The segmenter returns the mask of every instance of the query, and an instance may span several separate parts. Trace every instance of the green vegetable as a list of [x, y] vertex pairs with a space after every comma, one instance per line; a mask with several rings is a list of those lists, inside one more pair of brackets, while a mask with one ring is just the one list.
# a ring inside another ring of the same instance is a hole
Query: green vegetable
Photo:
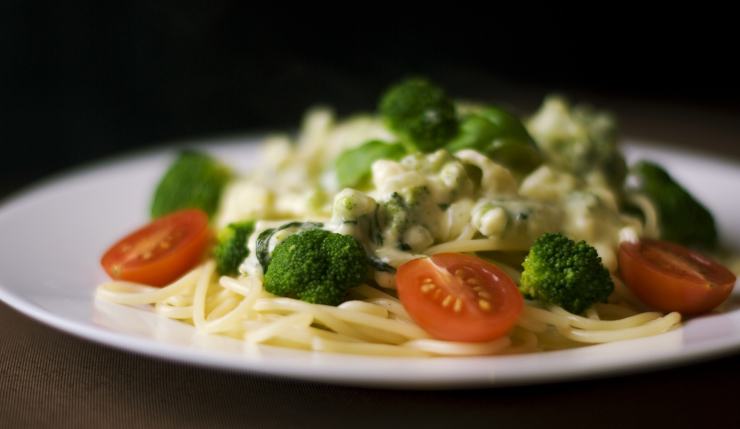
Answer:
[[395, 243], [396, 248], [403, 251], [417, 250], [412, 243], [405, 242], [406, 234], [411, 228], [423, 229], [429, 231], [431, 226], [425, 223], [430, 212], [441, 210], [435, 204], [428, 187], [421, 186], [402, 190], [401, 192], [393, 192], [388, 200], [379, 205], [380, 228], [383, 232], [383, 243]]
[[452, 153], [465, 149], [473, 149], [486, 155], [493, 160], [523, 174], [530, 172], [542, 162], [542, 157], [534, 141], [518, 117], [498, 107], [490, 106], [465, 118], [462, 122], [459, 135], [446, 147]]
[[341, 233], [352, 235], [362, 242], [369, 242], [381, 247], [383, 240], [380, 229], [378, 215], [379, 207], [377, 203], [373, 198], [362, 192], [349, 188], [345, 188], [335, 196], [332, 208], [332, 214], [331, 221], [335, 224], [341, 223], [343, 225]]
[[270, 247], [270, 243], [276, 235], [281, 234], [283, 240], [293, 233], [300, 231], [317, 228], [321, 228], [323, 225], [322, 223], [308, 222], [296, 222], [298, 221], [284, 224], [277, 228], [272, 228], [262, 231], [257, 238], [256, 243], [256, 256], [264, 272], [266, 272], [271, 260]]
[[387, 236], [395, 239], [398, 249], [406, 251], [410, 250], [410, 246], [403, 242], [403, 236], [411, 221], [410, 209], [409, 205], [399, 193], [393, 192], [389, 200], [384, 203], [381, 207], [384, 221], [383, 227], [387, 232]]
[[602, 264], [596, 250], [584, 241], [575, 242], [558, 233], [546, 233], [537, 239], [531, 248], [522, 265], [524, 269], [520, 282], [520, 289], [522, 293], [545, 304], [552, 304], [560, 306], [573, 313], [580, 314], [597, 302], [605, 302], [613, 290], [614, 286], [608, 271]]
[[500, 198], [481, 199], [473, 208], [471, 212], [471, 224], [486, 237], [506, 240], [517, 248], [528, 249], [535, 239], [544, 233], [560, 230], [563, 215], [561, 210], [555, 205], [527, 199], [513, 199], [504, 197]]
[[250, 254], [247, 245], [248, 240], [254, 229], [254, 221], [244, 221], [242, 222], [229, 224], [226, 228], [222, 229], [218, 234], [216, 247], [214, 249], [214, 257], [216, 261], [218, 272], [223, 275], [234, 275], [238, 274], [238, 267], [246, 258]]
[[380, 159], [399, 160], [406, 152], [404, 146], [398, 143], [388, 143], [378, 140], [371, 140], [358, 147], [349, 149], [341, 153], [335, 162], [335, 168], [337, 177], [340, 187], [359, 187], [367, 184], [371, 176], [371, 167], [373, 162]]
[[528, 128], [543, 153], [553, 164], [577, 176], [581, 176], [599, 170], [614, 189], [620, 189], [623, 185], [627, 170], [625, 161], [618, 147], [618, 138], [616, 122], [611, 115], [593, 109], [587, 106], [571, 106], [565, 99], [555, 96], [549, 96], [540, 109], [529, 121]]
[[349, 289], [358, 286], [367, 279], [369, 270], [366, 253], [362, 245], [353, 237], [335, 233], [320, 229], [310, 229], [292, 235], [275, 247], [270, 264], [264, 276], [264, 286], [267, 291], [276, 295], [290, 297], [317, 304], [334, 305], [340, 304]]
[[217, 160], [205, 154], [192, 151], [183, 151], [170, 166], [160, 181], [154, 193], [150, 209], [153, 219], [178, 210], [188, 208], [198, 208], [203, 210], [211, 217], [217, 210], [222, 192], [225, 186], [233, 177], [232, 171]]
[[454, 103], [441, 88], [423, 79], [413, 78], [403, 81], [388, 89], [382, 97], [379, 106], [380, 113], [389, 128], [395, 132], [409, 149], [430, 152], [443, 147], [455, 136], [458, 130], [458, 122]]
[[637, 185], [637, 189], [645, 194], [655, 205], [658, 213], [662, 239], [679, 243], [689, 246], [697, 246], [711, 249], [717, 245], [717, 232], [712, 213], [670, 176], [665, 170], [655, 163], [644, 161], [640, 161], [632, 167], [630, 173]]

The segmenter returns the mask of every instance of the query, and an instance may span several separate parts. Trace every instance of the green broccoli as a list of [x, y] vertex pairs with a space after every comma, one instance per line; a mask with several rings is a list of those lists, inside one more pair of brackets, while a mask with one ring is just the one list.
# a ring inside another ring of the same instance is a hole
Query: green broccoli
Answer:
[[490, 106], [463, 119], [460, 128], [460, 133], [446, 148], [452, 153], [465, 149], [473, 149], [486, 155], [493, 160], [513, 170], [523, 174], [530, 172], [542, 162], [542, 157], [536, 144], [518, 117], [498, 107]]
[[596, 111], [586, 106], [571, 106], [564, 98], [550, 95], [545, 101], [540, 109], [529, 121], [528, 129], [545, 156], [555, 165], [578, 176], [597, 171], [601, 172], [614, 189], [620, 189], [623, 185], [627, 170], [625, 161], [619, 149], [616, 123], [612, 116], [603, 112]]
[[445, 93], [442, 89], [424, 79], [413, 78], [403, 81], [388, 89], [382, 97], [379, 104], [379, 111], [389, 128], [395, 132], [409, 149], [430, 152], [445, 146], [456, 134], [458, 130], [458, 121], [454, 103]]
[[717, 243], [717, 232], [712, 213], [670, 176], [665, 170], [655, 163], [642, 161], [635, 164], [630, 170], [630, 174], [639, 191], [643, 192], [655, 205], [658, 213], [662, 239], [677, 242], [689, 246], [695, 246], [713, 249]]
[[362, 242], [369, 242], [381, 247], [383, 242], [382, 233], [380, 229], [378, 215], [379, 207], [375, 199], [362, 192], [350, 188], [346, 188], [338, 193], [335, 197], [333, 201], [331, 222], [336, 225], [341, 224], [340, 228], [333, 231], [353, 236]]
[[381, 205], [381, 212], [383, 215], [385, 229], [392, 237], [396, 237], [398, 246], [401, 250], [410, 250], [409, 246], [403, 243], [403, 234], [411, 221], [409, 212], [410, 212], [409, 206], [403, 197], [398, 192], [393, 192], [389, 199]]
[[170, 166], [160, 181], [154, 193], [150, 208], [151, 216], [155, 218], [185, 208], [198, 208], [203, 210], [211, 217], [217, 210], [222, 192], [225, 186], [233, 177], [232, 171], [215, 159], [205, 154], [192, 151], [183, 151]]
[[309, 229], [321, 228], [324, 224], [315, 222], [302, 222], [297, 221], [284, 224], [276, 228], [270, 228], [263, 231], [258, 235], [256, 242], [256, 256], [264, 272], [267, 271], [271, 258], [270, 246], [275, 246], [292, 234]]
[[335, 166], [336, 174], [340, 187], [361, 187], [367, 184], [371, 176], [371, 168], [374, 161], [381, 159], [386, 159], [397, 160], [407, 153], [404, 146], [398, 143], [388, 143], [378, 140], [371, 140], [357, 147], [349, 149], [341, 153], [335, 162]]
[[353, 237], [319, 229], [310, 229], [292, 235], [276, 246], [272, 254], [272, 258], [264, 278], [264, 286], [267, 291], [276, 295], [290, 297], [317, 304], [334, 305], [340, 304], [349, 289], [358, 286], [367, 279], [369, 271], [367, 255], [362, 245]]
[[250, 254], [247, 245], [248, 240], [254, 229], [254, 221], [242, 221], [244, 222], [232, 223], [218, 233], [217, 243], [214, 249], [214, 255], [216, 262], [218, 272], [223, 275], [234, 275], [238, 274], [238, 267], [246, 258]]
[[615, 288], [609, 273], [603, 265], [595, 249], [584, 241], [575, 242], [559, 233], [546, 233], [539, 237], [532, 246], [522, 265], [524, 269], [520, 282], [520, 291], [526, 296], [547, 304], [557, 305], [573, 313], [580, 314], [597, 302], [605, 302]]
[[[379, 207], [379, 226], [383, 233], [383, 243], [394, 243], [399, 250], [406, 251], [419, 251], [430, 244], [429, 240], [433, 241], [430, 231], [435, 228], [429, 224], [429, 220], [434, 218], [441, 210], [434, 201], [429, 189], [425, 186], [404, 189], [400, 192], [393, 192], [388, 200], [381, 203]], [[409, 236], [409, 231], [418, 232]], [[416, 239], [410, 242], [409, 238]]]

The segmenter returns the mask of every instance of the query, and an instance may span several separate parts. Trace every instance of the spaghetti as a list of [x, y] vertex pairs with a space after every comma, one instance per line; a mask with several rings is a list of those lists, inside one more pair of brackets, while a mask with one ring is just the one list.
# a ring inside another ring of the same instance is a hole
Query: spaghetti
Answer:
[[309, 303], [289, 298], [274, 296], [265, 291], [260, 280], [254, 277], [217, 277], [214, 261], [208, 261], [162, 289], [129, 282], [113, 281], [99, 285], [97, 299], [119, 304], [151, 306], [156, 314], [191, 324], [201, 332], [241, 339], [252, 345], [262, 344], [316, 351], [368, 355], [397, 356], [465, 356], [521, 353], [568, 348], [586, 344], [603, 343], [649, 336], [668, 331], [680, 324], [681, 316], [677, 313], [639, 312], [626, 304], [596, 304], [585, 318], [556, 307], [545, 308], [529, 301], [514, 330], [504, 338], [482, 343], [466, 343], [434, 340], [413, 322], [398, 299], [390, 294], [368, 285], [357, 287], [350, 292], [351, 299], [336, 307]]

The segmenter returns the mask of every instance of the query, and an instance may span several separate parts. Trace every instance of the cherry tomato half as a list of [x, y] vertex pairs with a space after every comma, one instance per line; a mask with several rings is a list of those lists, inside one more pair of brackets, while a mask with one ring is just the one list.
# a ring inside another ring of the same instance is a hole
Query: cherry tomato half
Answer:
[[677, 311], [683, 314], [697, 314], [710, 311], [725, 300], [734, 287], [736, 276], [725, 267], [698, 253], [677, 244], [663, 241], [644, 239], [636, 243], [622, 242], [619, 251], [619, 266], [620, 276], [637, 297], [650, 307], [664, 312]]
[[425, 330], [435, 338], [452, 341], [477, 342], [493, 340], [504, 335], [513, 327], [522, 311], [524, 303], [522, 296], [515, 284], [506, 274], [494, 265], [476, 257], [460, 254], [447, 253], [410, 261], [398, 267], [396, 277], [397, 289], [401, 302], [412, 318]]
[[157, 219], [120, 240], [107, 250], [101, 260], [101, 264], [112, 279], [131, 281], [156, 286], [163, 286], [175, 280], [196, 265], [202, 258], [211, 238], [207, 216], [202, 210], [188, 209], [175, 212]]

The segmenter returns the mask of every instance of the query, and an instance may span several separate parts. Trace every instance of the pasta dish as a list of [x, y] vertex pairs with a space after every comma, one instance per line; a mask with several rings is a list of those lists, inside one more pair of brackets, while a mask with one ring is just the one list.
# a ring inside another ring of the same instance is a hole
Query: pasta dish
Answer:
[[683, 318], [716, 311], [734, 288], [737, 263], [721, 249], [712, 214], [661, 166], [646, 160], [628, 166], [619, 148], [615, 122], [610, 115], [551, 95], [533, 116], [524, 119], [499, 106], [454, 101], [442, 88], [422, 78], [410, 78], [391, 87], [381, 96], [377, 114], [337, 119], [328, 108], [310, 109], [297, 136], [279, 135], [264, 139], [258, 167], [238, 175], [224, 161], [202, 152], [184, 151], [172, 162], [152, 194], [151, 222], [115, 243], [100, 259], [112, 279], [96, 288], [96, 299], [147, 308], [165, 317], [193, 325], [199, 332], [236, 338], [254, 346], [262, 344], [323, 352], [394, 356], [464, 356], [539, 352], [656, 335], [679, 327]]

